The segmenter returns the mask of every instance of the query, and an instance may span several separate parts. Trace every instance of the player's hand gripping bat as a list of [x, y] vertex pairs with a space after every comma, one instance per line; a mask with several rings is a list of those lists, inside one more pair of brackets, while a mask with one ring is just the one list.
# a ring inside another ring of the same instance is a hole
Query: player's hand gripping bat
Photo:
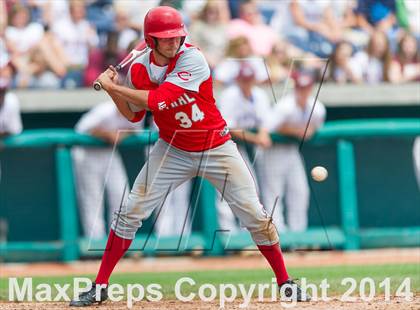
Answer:
[[[118, 71], [119, 71], [125, 67], [126, 65], [130, 63], [137, 58], [149, 51], [149, 48], [144, 40], [143, 40], [138, 44], [136, 45], [134, 49], [130, 51], [130, 53], [114, 68]], [[93, 86], [96, 91], [100, 91], [102, 89], [102, 85], [99, 81], [95, 81], [93, 85]]]

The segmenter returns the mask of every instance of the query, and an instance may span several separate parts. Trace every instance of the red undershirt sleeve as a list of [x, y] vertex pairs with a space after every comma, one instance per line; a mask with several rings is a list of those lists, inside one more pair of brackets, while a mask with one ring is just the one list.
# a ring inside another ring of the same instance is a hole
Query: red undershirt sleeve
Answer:
[[138, 122], [142, 120], [146, 113], [146, 110], [140, 110], [142, 111], [134, 112], [135, 114], [134, 118], [129, 121], [133, 123], [134, 123]]

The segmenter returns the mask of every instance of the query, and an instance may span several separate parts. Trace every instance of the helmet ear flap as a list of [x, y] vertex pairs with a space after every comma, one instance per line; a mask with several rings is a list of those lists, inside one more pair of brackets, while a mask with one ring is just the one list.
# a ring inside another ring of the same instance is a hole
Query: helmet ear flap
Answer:
[[150, 47], [148, 48], [154, 49], [156, 46], [155, 42], [155, 38], [151, 37], [152, 36], [148, 36], [145, 38], [146, 44]]

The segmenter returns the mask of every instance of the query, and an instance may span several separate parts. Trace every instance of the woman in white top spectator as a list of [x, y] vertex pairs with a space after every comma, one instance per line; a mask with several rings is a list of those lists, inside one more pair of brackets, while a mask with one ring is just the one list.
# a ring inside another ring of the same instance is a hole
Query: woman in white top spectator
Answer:
[[226, 6], [222, 5], [223, 2], [215, 1], [207, 1], [199, 17], [199, 19], [192, 23], [189, 32], [191, 41], [201, 49], [205, 56], [211, 68], [213, 68], [222, 60], [228, 41], [226, 32], [227, 26], [223, 19], [223, 15], [226, 15], [221, 11], [226, 10]]
[[129, 15], [126, 9], [118, 8], [115, 12], [115, 30], [118, 34], [118, 41], [117, 45], [118, 49], [118, 52], [126, 52], [130, 43], [134, 41], [139, 39], [139, 35], [138, 31], [134, 30], [130, 25]]
[[352, 56], [353, 50], [352, 46], [349, 42], [343, 41], [337, 44], [331, 57], [331, 60], [329, 68], [329, 80], [340, 84], [349, 82], [356, 83], [360, 82], [354, 74], [350, 66], [350, 60]]
[[39, 43], [43, 36], [44, 31], [42, 25], [38, 23], [32, 23], [29, 10], [27, 7], [19, 5], [15, 5], [12, 9], [10, 16], [10, 21], [9, 25], [6, 29], [5, 34], [9, 49], [12, 53], [12, 57], [19, 56], [26, 56], [30, 49], [34, 47]]
[[373, 84], [390, 81], [390, 70], [392, 58], [387, 35], [380, 31], [375, 31], [372, 35], [368, 44], [366, 51], [361, 51], [355, 54], [353, 58], [350, 61], [350, 66], [353, 74], [358, 82], [363, 82]]
[[399, 83], [414, 81], [420, 81], [420, 52], [417, 43], [416, 39], [413, 35], [409, 34], [405, 34], [401, 39], [398, 45], [398, 49], [397, 54], [394, 60], [393, 60], [391, 69], [392, 71], [390, 75], [392, 82]]
[[88, 62], [89, 50], [97, 45], [99, 42], [97, 34], [95, 30], [85, 18], [86, 10], [84, 2], [76, 0], [69, 1], [70, 19], [58, 20], [53, 26], [53, 31], [54, 33], [62, 44], [69, 60], [69, 66], [67, 75], [63, 80], [63, 87], [67, 88], [78, 87], [82, 86], [83, 82], [83, 71]]
[[44, 30], [42, 25], [38, 23], [30, 23], [30, 13], [28, 8], [20, 5], [16, 5], [12, 7], [10, 15], [10, 22], [5, 31], [6, 44], [11, 54], [11, 60], [13, 65], [16, 69], [17, 75], [15, 83], [19, 87], [28, 87], [30, 82], [28, 76], [24, 72], [26, 71], [29, 61], [31, 50], [35, 48], [40, 42], [44, 34]]
[[234, 83], [240, 69], [242, 63], [246, 62], [251, 65], [255, 73], [255, 77], [258, 84], [264, 83], [269, 80], [267, 69], [263, 58], [254, 56], [248, 39], [247, 37], [241, 36], [229, 41], [226, 51], [225, 59], [217, 65], [214, 71], [214, 77], [216, 84], [227, 85]]

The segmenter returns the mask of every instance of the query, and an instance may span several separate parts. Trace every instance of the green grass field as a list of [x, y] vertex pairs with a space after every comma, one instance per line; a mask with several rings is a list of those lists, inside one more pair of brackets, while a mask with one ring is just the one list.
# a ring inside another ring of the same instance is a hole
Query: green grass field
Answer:
[[[394, 296], [397, 289], [406, 277], [410, 278], [411, 284], [411, 292], [417, 295], [420, 290], [420, 264], [401, 264], [399, 265], [343, 266], [304, 268], [290, 268], [289, 272], [293, 277], [298, 279], [304, 277], [306, 278], [308, 283], [319, 285], [323, 279], [326, 279], [330, 285], [328, 292], [328, 296], [334, 296], [342, 294], [349, 288], [350, 284], [342, 285], [341, 280], [347, 277], [351, 277], [356, 280], [357, 286], [355, 293], [358, 293], [360, 280], [366, 277], [370, 277], [374, 280], [376, 288], [376, 296], [383, 293], [383, 288], [379, 288], [379, 283], [389, 276], [391, 287], [391, 296]], [[216, 286], [223, 283], [228, 283], [237, 284], [241, 283], [247, 286], [253, 283], [264, 283], [271, 284], [272, 272], [268, 269], [257, 269], [253, 270], [232, 270], [210, 271], [176, 272], [152, 272], [115, 274], [111, 278], [111, 283], [118, 283], [124, 285], [138, 283], [145, 287], [149, 284], [154, 283], [160, 284], [162, 287], [161, 291], [165, 299], [175, 299], [174, 287], [177, 280], [183, 277], [190, 277], [196, 282], [196, 286], [190, 286], [186, 283], [183, 287], [183, 293], [187, 294], [193, 292], [197, 293], [198, 288], [201, 284], [210, 283]], [[71, 276], [63, 277], [33, 277], [33, 284], [34, 292], [37, 285], [41, 283], [64, 285], [73, 281]], [[8, 279], [0, 278], [0, 299], [5, 301], [8, 297]], [[92, 279], [95, 275], [82, 275]], [[18, 283], [21, 284], [21, 277]], [[53, 295], [57, 292], [53, 291]]]

